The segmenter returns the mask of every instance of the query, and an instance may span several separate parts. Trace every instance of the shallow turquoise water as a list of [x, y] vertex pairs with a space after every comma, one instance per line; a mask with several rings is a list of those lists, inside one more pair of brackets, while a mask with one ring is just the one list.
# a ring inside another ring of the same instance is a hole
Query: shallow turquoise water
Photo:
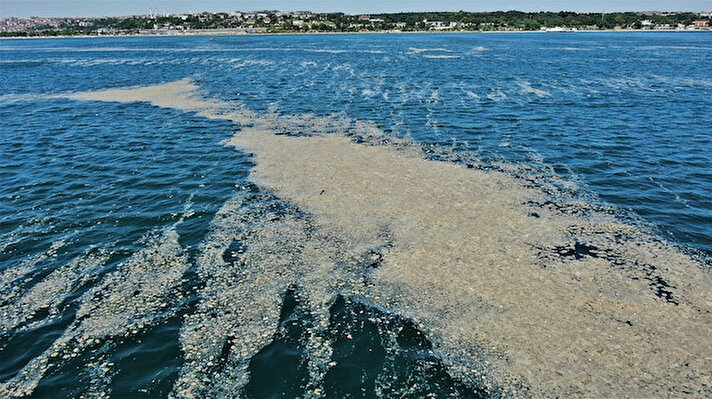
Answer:
[[[104, 251], [105, 257], [70, 286], [52, 310], [44, 309], [0, 334], [0, 381], [8, 380], [49, 347], [72, 323], [82, 298], [118, 266], [149, 245], [150, 237], [174, 226], [186, 261], [182, 283], [166, 299], [170, 307], [152, 316], [145, 329], [127, 336], [109, 337], [95, 348], [50, 368], [34, 391], [33, 397], [75, 397], [97, 389], [118, 397], [167, 397], [183, 363], [178, 339], [183, 316], [195, 311], [203, 284], [194, 266], [214, 215], [229, 198], [243, 194], [247, 203], [273, 201], [246, 179], [253, 165], [250, 155], [220, 144], [236, 132], [235, 125], [144, 104], [93, 103], [42, 97], [51, 94], [161, 83], [190, 77], [207, 96], [263, 113], [328, 115], [373, 123], [388, 135], [425, 144], [433, 157], [493, 166], [518, 165], [546, 176], [559, 187], [571, 187], [571, 194], [602, 206], [703, 258], [712, 254], [712, 76], [712, 33], [594, 33], [590, 34], [483, 35], [479, 34], [291, 36], [133, 38], [6, 40], [0, 42], [0, 254], [2, 307], [15, 302], [52, 272], [84, 255]], [[353, 340], [334, 339], [333, 366], [319, 382], [328, 397], [422, 396], [429, 391], [437, 396], [479, 397], [490, 394], [453, 378], [415, 326], [393, 314], [342, 298], [330, 308], [333, 337], [353, 336]], [[249, 361], [250, 379], [241, 392], [250, 397], [295, 397], [310, 390], [304, 343], [309, 317], [298, 305], [298, 294], [286, 292], [275, 340]], [[107, 373], [83, 369], [95, 356], [109, 363]]]

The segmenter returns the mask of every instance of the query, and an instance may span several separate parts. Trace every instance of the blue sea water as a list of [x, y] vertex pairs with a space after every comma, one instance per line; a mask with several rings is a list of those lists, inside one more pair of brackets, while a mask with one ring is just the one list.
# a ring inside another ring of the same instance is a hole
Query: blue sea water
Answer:
[[[254, 163], [249, 155], [221, 144], [237, 131], [233, 124], [145, 104], [96, 103], [49, 97], [54, 94], [163, 83], [190, 77], [206, 96], [262, 113], [333, 116], [372, 123], [389, 136], [423, 144], [435, 154], [450, 154], [454, 160], [476, 160], [483, 165], [516, 165], [556, 177], [556, 183], [586, 201], [608, 208], [704, 260], [712, 253], [712, 33], [662, 33], [311, 35], [209, 37], [157, 37], [0, 40], [0, 274], [0, 305], [8, 305], [60, 267], [87, 253], [105, 251], [107, 257], [71, 288], [53, 313], [45, 309], [0, 334], [0, 383], [9, 380], [51, 346], [74, 321], [81, 298], [123, 262], [147, 246], [151, 236], [174, 226], [186, 255], [185, 279], [176, 294], [175, 307], [156, 316], [155, 322], [139, 334], [108, 339], [101, 350], [110, 370], [100, 383], [81, 365], [92, 363], [88, 353], [48, 370], [32, 397], [77, 397], [98, 386], [116, 397], [166, 397], [172, 389], [183, 361], [178, 340], [182, 317], [194, 311], [201, 282], [193, 267], [214, 215], [232, 196], [260, 191], [247, 180]], [[407, 320], [392, 319], [384, 326], [371, 320], [387, 318], [378, 311], [347, 300], [333, 305], [332, 324], [353, 334], [357, 339], [336, 341], [334, 355], [339, 365], [326, 374], [322, 386], [330, 397], [389, 396], [378, 375], [388, 373], [423, 382], [413, 398], [431, 392], [439, 396], [479, 397], [487, 394], [461, 384], [428, 350], [429, 344]], [[304, 394], [309, 376], [301, 356], [300, 339], [305, 321], [289, 292], [285, 297], [277, 339], [250, 361], [251, 379], [240, 391], [247, 397], [291, 397]], [[392, 356], [380, 337], [390, 331], [402, 331], [400, 351]]]

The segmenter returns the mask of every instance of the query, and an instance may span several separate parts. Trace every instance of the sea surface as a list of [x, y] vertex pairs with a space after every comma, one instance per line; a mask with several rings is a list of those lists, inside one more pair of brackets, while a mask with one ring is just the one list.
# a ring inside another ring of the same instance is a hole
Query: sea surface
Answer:
[[[373, 170], [390, 171], [379, 152], [364, 153], [362, 173], [344, 156], [322, 168], [345, 172], [322, 177], [315, 196], [302, 196], [300, 187], [275, 172], [281, 156], [269, 157], [281, 142], [227, 143], [250, 126], [277, 132], [275, 140], [345, 137], [361, 149], [421, 154], [424, 164], [411, 165], [425, 193], [404, 197], [400, 186], [392, 186], [395, 208], [418, 207], [440, 183], [445, 193], [453, 183], [447, 168], [480, 173], [542, 195], [526, 203], [526, 213], [540, 222], [577, 204], [572, 217], [591, 211], [630, 229], [709, 272], [712, 233], [712, 32], [551, 34], [402, 34], [12, 39], [0, 43], [0, 394], [48, 398], [103, 397], [128, 398], [203, 397], [446, 397], [553, 396], [564, 382], [507, 369], [506, 364], [525, 365], [513, 344], [491, 368], [485, 360], [501, 352], [491, 347], [476, 357], [452, 352], [455, 330], [402, 298], [418, 303], [409, 288], [397, 288], [397, 299], [385, 299], [397, 278], [412, 289], [415, 279], [385, 272], [411, 258], [389, 256], [413, 245], [397, 227], [378, 226], [381, 242], [361, 240], [360, 224], [387, 216], [406, 221], [422, 212], [370, 211], [348, 219], [320, 210], [335, 206], [324, 199], [350, 175], [355, 186], [381, 193]], [[243, 118], [208, 117], [197, 108], [106, 98], [95, 101], [80, 96], [108, 89], [152, 86], [182, 81], [191, 96], [241, 114]], [[556, 257], [636, 265], [621, 249], [617, 258], [602, 256], [602, 244], [577, 236], [550, 251]], [[677, 286], [657, 275], [659, 268], [645, 269], [652, 301], [675, 311], [687, 303]], [[366, 264], [367, 272], [349, 273], [333, 284], [320, 283], [353, 264]], [[473, 346], [495, 341], [486, 335], [465, 336]], [[446, 309], [460, 309], [462, 302], [427, 300]], [[331, 262], [335, 271], [312, 276], [318, 265]], [[712, 387], [701, 385], [692, 397], [712, 396]], [[550, 257], [542, 256], [530, 267], [545, 270]], [[429, 162], [444, 170], [427, 181]], [[432, 283], [447, 293], [461, 292], [452, 285]], [[389, 201], [374, 194], [356, 202]], [[603, 392], [578, 387], [581, 397]], [[474, 189], [468, 192], [474, 202], [486, 194]], [[305, 155], [307, 168], [321, 161]], [[461, 206], [455, 203], [440, 202], [438, 208]], [[429, 273], [447, 273], [449, 269], [433, 268]], [[474, 378], [462, 368], [478, 369]], [[302, 167], [290, 158], [290, 170]]]

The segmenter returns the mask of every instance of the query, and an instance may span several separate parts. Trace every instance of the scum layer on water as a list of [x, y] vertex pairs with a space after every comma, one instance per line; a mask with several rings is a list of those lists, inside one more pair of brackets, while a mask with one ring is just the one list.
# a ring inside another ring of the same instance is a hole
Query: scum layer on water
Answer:
[[[143, 248], [116, 262], [117, 253], [103, 248], [88, 248], [53, 270], [42, 268], [77, 237], [70, 233], [1, 273], [3, 351], [16, 339], [55, 323], [64, 326], [30, 361], [4, 376], [0, 391], [8, 395], [42, 395], [50, 379], [84, 363], [78, 396], [98, 397], [121, 393], [131, 361], [123, 352], [137, 351], [155, 330], [171, 331], [177, 343], [169, 349], [180, 359], [155, 392], [132, 391], [156, 396], [211, 397], [270, 395], [260, 372], [265, 360], [276, 355], [293, 374], [285, 375], [282, 391], [305, 397], [342, 396], [395, 395], [581, 397], [710, 395], [710, 342], [712, 281], [701, 257], [692, 256], [616, 211], [583, 195], [575, 182], [538, 163], [516, 164], [505, 160], [485, 161], [465, 151], [423, 144], [389, 133], [376, 124], [342, 115], [284, 114], [275, 109], [252, 109], [202, 93], [194, 80], [184, 79], [162, 84], [49, 95], [47, 101], [92, 101], [125, 103], [125, 113], [143, 102], [224, 124], [237, 132], [222, 143], [235, 148], [233, 162], [249, 164], [250, 180], [230, 191], [220, 207], [195, 226], [192, 195], [172, 219], [137, 242]], [[411, 46], [401, 55], [451, 63], [456, 57], [491, 53], [490, 45], [474, 47], [461, 55], [441, 46]], [[512, 85], [521, 94], [546, 99], [559, 91], [519, 78]], [[14, 250], [25, 228], [44, 228], [36, 222], [3, 237], [3, 245]], [[360, 91], [368, 98], [392, 98], [392, 90], [380, 85]], [[374, 370], [356, 368], [351, 357], [369, 352]], [[465, 96], [474, 100], [491, 96], [501, 101], [514, 93], [504, 92]], [[435, 132], [444, 127], [435, 111], [425, 121]], [[441, 100], [441, 88], [418, 95], [435, 103]], [[349, 372], [360, 377], [360, 387], [348, 388]], [[647, 83], [612, 81], [608, 84], [647, 87]], [[11, 98], [11, 103], [44, 100]], [[341, 65], [338, 70], [353, 73], [352, 67]], [[195, 228], [208, 234], [185, 234]]]

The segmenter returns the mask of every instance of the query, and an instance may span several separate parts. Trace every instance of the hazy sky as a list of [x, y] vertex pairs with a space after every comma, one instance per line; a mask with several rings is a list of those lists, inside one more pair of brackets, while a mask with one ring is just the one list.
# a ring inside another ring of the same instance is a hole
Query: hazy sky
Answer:
[[173, 13], [207, 11], [260, 10], [267, 9], [290, 10], [309, 10], [318, 12], [337, 11], [349, 13], [366, 13], [404, 11], [430, 11], [434, 10], [451, 11], [463, 10], [468, 11], [516, 10], [529, 11], [554, 10], [590, 11], [594, 12], [660, 10], [699, 11], [712, 9], [712, 2], [708, 0], [610, 0], [588, 1], [558, 0], [505, 0], [501, 1], [491, 0], [466, 1], [462, 0], [413, 0], [409, 1], [387, 0], [367, 0], [355, 1], [333, 0], [209, 0], [205, 1], [189, 0], [6, 0], [0, 0], [0, 17], [57, 16], [90, 16], [147, 14], [152, 9]]

